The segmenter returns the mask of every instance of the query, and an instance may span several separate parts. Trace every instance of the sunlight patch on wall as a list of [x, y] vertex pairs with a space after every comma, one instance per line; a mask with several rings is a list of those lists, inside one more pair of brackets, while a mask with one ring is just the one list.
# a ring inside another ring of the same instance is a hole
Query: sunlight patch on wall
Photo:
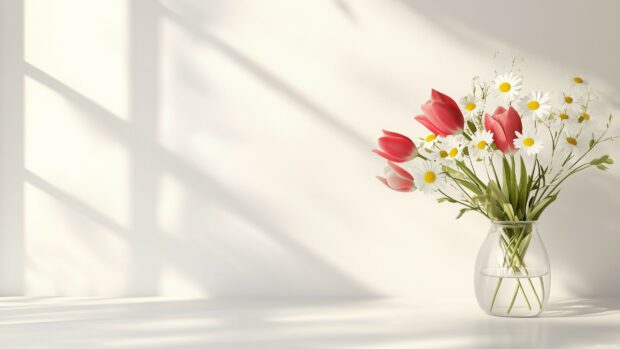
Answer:
[[26, 255], [26, 296], [101, 296], [122, 295], [125, 290], [126, 278], [124, 271], [127, 265], [128, 247], [122, 233], [103, 226], [57, 197], [51, 195], [31, 184], [25, 184], [25, 240], [27, 248]]
[[70, 0], [25, 0], [24, 41], [25, 61], [40, 69], [81, 93], [124, 120], [128, 120], [128, 87], [127, 82], [128, 72], [127, 53], [128, 49], [127, 0], [90, 1]]
[[208, 297], [207, 293], [204, 289], [204, 285], [200, 285], [200, 284], [187, 277], [185, 271], [181, 271], [169, 265], [164, 265], [162, 268], [159, 280], [159, 286], [158, 295], [163, 296], [181, 296], [190, 298], [199, 297], [197, 298]]
[[128, 191], [128, 159], [127, 149], [111, 134], [90, 119], [89, 111], [76, 108], [61, 95], [31, 78], [27, 78], [25, 86], [25, 98], [27, 102], [25, 110], [25, 168], [49, 182], [60, 190], [72, 195], [82, 202], [122, 225], [127, 226], [129, 211], [127, 199]]

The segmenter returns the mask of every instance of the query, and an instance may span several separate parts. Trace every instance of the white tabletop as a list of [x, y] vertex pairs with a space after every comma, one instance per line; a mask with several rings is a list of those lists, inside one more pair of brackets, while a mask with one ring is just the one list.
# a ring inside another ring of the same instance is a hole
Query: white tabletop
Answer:
[[403, 348], [620, 348], [620, 300], [568, 300], [552, 303], [543, 317], [524, 319], [491, 317], [481, 312], [473, 300], [417, 300], [395, 299], [365, 300], [191, 300], [163, 298], [91, 299], [59, 298], [0, 298], [0, 347], [9, 349], [28, 348], [159, 348], [253, 348], [319, 348], [323, 349], [340, 348], [390, 349]]

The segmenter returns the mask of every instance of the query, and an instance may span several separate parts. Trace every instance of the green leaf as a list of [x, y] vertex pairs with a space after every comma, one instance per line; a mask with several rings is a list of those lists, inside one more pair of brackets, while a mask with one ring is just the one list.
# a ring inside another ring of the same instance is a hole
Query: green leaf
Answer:
[[510, 197], [510, 201], [513, 206], [513, 208], [517, 208], [518, 206], [518, 193], [517, 172], [514, 155], [512, 156], [511, 157], [511, 177], [512, 183]]
[[484, 190], [487, 188], [486, 187], [482, 181], [471, 171], [463, 161], [457, 161], [456, 164], [459, 169], [469, 178], [481, 189], [479, 190]]
[[477, 129], [476, 128], [475, 124], [470, 120], [468, 120], [467, 123], [468, 127], [472, 134], [476, 132]]
[[530, 241], [532, 237], [532, 234], [525, 234], [525, 237], [519, 242], [518, 251], [518, 255], [520, 256], [524, 256], [527, 249], [529, 245]]
[[486, 192], [487, 199], [486, 204], [486, 211], [490, 218], [497, 220], [507, 220], [508, 215], [506, 213], [504, 209], [504, 205], [509, 203], [508, 198], [504, 194], [497, 184], [491, 180], [488, 184]]
[[488, 203], [489, 199], [487, 195], [477, 195], [471, 198], [473, 203], [483, 207], [486, 207]]
[[446, 197], [440, 197], [442, 198], [438, 198], [437, 201], [439, 203], [446, 202], [455, 203], [457, 202], [453, 199]]
[[467, 179], [467, 177], [457, 170], [451, 167], [446, 166], [442, 166], [442, 170], [448, 175], [454, 178], [465, 180]]
[[527, 207], [529, 208], [533, 208], [532, 207], [534, 203], [535, 198], [533, 195], [529, 200]]
[[462, 208], [461, 210], [460, 208], [458, 215], [456, 217], [457, 220], [461, 218], [463, 215], [465, 213], [469, 211], [470, 211], [474, 210], [470, 208]]
[[517, 221], [517, 220], [515, 216], [514, 210], [511, 204], [509, 203], [504, 203], [503, 205], [503, 209], [506, 214], [511, 221]]
[[503, 168], [503, 184], [502, 189], [505, 196], [507, 197], [509, 202], [512, 202], [512, 199], [511, 194], [513, 190], [512, 189], [512, 172], [509, 164], [506, 158], [504, 156], [502, 160]]
[[558, 194], [554, 194], [556, 195], [549, 196], [537, 202], [532, 209], [528, 214], [526, 218], [529, 220], [534, 221], [538, 219], [542, 213], [550, 204], [556, 200]]
[[524, 218], [520, 216], [526, 211], [527, 199], [529, 195], [530, 188], [531, 182], [527, 173], [527, 169], [524, 162], [523, 157], [520, 156], [520, 172], [519, 189], [519, 193], [517, 203], [517, 208], [520, 213], [518, 218]]
[[613, 162], [614, 161], [610, 159], [608, 155], [604, 155], [600, 157], [592, 160], [590, 162], [591, 165], [596, 166], [604, 164], [612, 164]]
[[501, 206], [505, 203], [509, 203], [508, 197], [506, 197], [502, 190], [499, 187], [495, 182], [491, 180], [488, 185], [487, 190], [488, 195], [490, 195], [491, 199], [497, 202]]
[[482, 192], [475, 184], [465, 180], [454, 178], [454, 179], [456, 182], [470, 191], [475, 195], [479, 195], [483, 193]]

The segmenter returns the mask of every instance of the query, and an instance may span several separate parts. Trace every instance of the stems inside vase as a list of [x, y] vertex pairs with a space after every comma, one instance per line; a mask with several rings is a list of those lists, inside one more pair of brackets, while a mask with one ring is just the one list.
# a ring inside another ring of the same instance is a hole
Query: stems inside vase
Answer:
[[[515, 276], [517, 280], [514, 292], [509, 306], [507, 310], [508, 315], [511, 313], [520, 291], [527, 305], [530, 311], [532, 306], [530, 301], [518, 275], [522, 274], [526, 275], [530, 287], [536, 299], [539, 309], [542, 309], [542, 302], [531, 279], [529, 272], [524, 261], [525, 253], [526, 255], [532, 236], [532, 227], [528, 225], [514, 227], [505, 227], [501, 228], [501, 236], [499, 243], [504, 255], [503, 262], [503, 267], [509, 269]], [[492, 312], [496, 302], [497, 296], [501, 288], [504, 276], [499, 276], [492, 299], [489, 312]], [[544, 287], [542, 280], [540, 277], [541, 283]]]

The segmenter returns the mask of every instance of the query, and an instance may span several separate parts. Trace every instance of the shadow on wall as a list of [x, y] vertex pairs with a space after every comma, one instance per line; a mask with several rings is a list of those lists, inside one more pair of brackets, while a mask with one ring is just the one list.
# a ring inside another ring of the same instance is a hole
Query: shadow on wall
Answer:
[[[620, 27], [616, 17], [620, 10], [620, 3], [613, 0], [564, 2], [560, 1], [543, 1], [527, 0], [512, 4], [483, 0], [463, 1], [454, 1], [440, 8], [435, 2], [419, 0], [397, 0], [414, 12], [432, 21], [439, 28], [460, 39], [459, 41], [476, 46], [485, 44], [485, 40], [490, 38], [514, 48], [533, 57], [540, 57], [552, 62], [561, 62], [568, 67], [584, 69], [607, 81], [616, 90], [620, 90], [620, 70], [614, 68], [620, 56], [620, 47], [615, 45]], [[600, 42], [609, 43], [608, 50], [600, 52]]]
[[[173, 21], [207, 45], [217, 50], [268, 88], [278, 92], [280, 96], [302, 108], [343, 136], [350, 144], [368, 150], [371, 143], [323, 106], [317, 103], [280, 77], [201, 26], [203, 20], [190, 1], [176, 1], [177, 12], [155, 1], [139, 0], [130, 2], [130, 100], [131, 120], [126, 122], [62, 82], [29, 64], [20, 65], [26, 75], [60, 94], [85, 114], [102, 132], [126, 146], [131, 155], [131, 201], [132, 218], [128, 230], [82, 201], [64, 192], [37, 174], [20, 168], [20, 179], [40, 189], [72, 209], [123, 237], [131, 251], [132, 264], [129, 271], [127, 293], [134, 295], [157, 295], [163, 269], [170, 266], [210, 296], [230, 296], [252, 291], [261, 296], [278, 289], [278, 295], [317, 295], [317, 290], [323, 290], [324, 295], [369, 296], [374, 292], [289, 237], [270, 217], [283, 213], [270, 212], [265, 202], [224, 184], [190, 162], [157, 144], [159, 106], [154, 102], [159, 99], [158, 53], [160, 49], [159, 24], [162, 17]], [[505, 5], [484, 1], [461, 3], [456, 1], [438, 11], [435, 3], [422, 1], [402, 1], [411, 10], [437, 22], [439, 26], [466, 41], [475, 40], [458, 30], [463, 26], [503, 41], [532, 54], [560, 60], [572, 66], [592, 65], [586, 67], [607, 80], [618, 90], [618, 70], [604, 71], [615, 64], [618, 54], [592, 55], [587, 50], [592, 48], [589, 35], [603, 32], [610, 36], [598, 39], [614, 42], [616, 30], [601, 30], [601, 25], [617, 25], [615, 21], [588, 17], [588, 6], [603, 6], [584, 2], [571, 8], [556, 8], [547, 3], [532, 2], [533, 12], [520, 4], [514, 11], [523, 11], [522, 17], [531, 19], [530, 25], [508, 24], [506, 18], [516, 18], [515, 14], [497, 15], [505, 12]], [[615, 249], [620, 241], [617, 232], [620, 220], [616, 212], [620, 203], [609, 189], [618, 187], [618, 178], [598, 175], [597, 182], [581, 177], [590, 191], [587, 195], [573, 191], [562, 192], [563, 211], [550, 209], [542, 228], [545, 241], [552, 247], [552, 263], [566, 266], [575, 273], [575, 284], [571, 286], [576, 296], [614, 295], [620, 293], [620, 277], [611, 270], [600, 270], [601, 266], [615, 266], [620, 261]], [[184, 226], [177, 232], [163, 231], [157, 224], [158, 183], [163, 174], [172, 176], [192, 193], [182, 204]], [[242, 228], [229, 234], [212, 222], [220, 212], [224, 212], [264, 237], [286, 254], [289, 265], [282, 265], [281, 259], [249, 246], [236, 243], [248, 237]], [[544, 16], [561, 12], [570, 21], [580, 21], [584, 30], [576, 37], [566, 37], [560, 27], [549, 27]], [[338, 0], [335, 5], [354, 21], [358, 21], [350, 2]], [[591, 216], [580, 221], [574, 213], [584, 213], [584, 205], [601, 205], [599, 210], [587, 210]], [[12, 149], [23, 155], [23, 143], [16, 143]], [[598, 232], [591, 232], [590, 222], [597, 222]], [[583, 43], [582, 50], [572, 40]], [[612, 10], [604, 13], [612, 17]], [[200, 83], [192, 85], [199, 90]]]
[[620, 199], [612, 188], [620, 187], [620, 178], [614, 177], [606, 173], [601, 173], [596, 170], [589, 170], [598, 172], [591, 176], [587, 173], [581, 173], [566, 185], [573, 187], [564, 189], [560, 194], [559, 199], [563, 203], [550, 208], [543, 218], [541, 229], [541, 233], [550, 253], [552, 268], [554, 264], [560, 267], [564, 275], [559, 276], [570, 291], [576, 296], [595, 297], [616, 297], [620, 292], [620, 275], [617, 270], [620, 259], [617, 249], [620, 244], [620, 217], [617, 212], [620, 207]]
[[[587, 71], [609, 84], [612, 89], [605, 98], [617, 110], [620, 103], [615, 96], [620, 89], [620, 69], [615, 68], [620, 58], [620, 46], [616, 45], [620, 24], [615, 18], [620, 11], [620, 2], [610, 0], [593, 2], [523, 1], [510, 7], [506, 3], [482, 0], [466, 1], [454, 1], [439, 10], [436, 2], [411, 0], [397, 0], [412, 11], [434, 22], [436, 26], [463, 42], [478, 47], [488, 46], [485, 40], [491, 38], [528, 55], [562, 63], [579, 71]], [[601, 172], [596, 170], [590, 170], [592, 174], [582, 173], [569, 180], [559, 198], [560, 204], [552, 205], [541, 221], [541, 233], [550, 253], [552, 264], [561, 267], [567, 288], [577, 297], [616, 296], [620, 293], [620, 273], [615, 271], [620, 259], [617, 249], [620, 244], [620, 199], [614, 190], [620, 186], [620, 178], [611, 174], [618, 171]], [[611, 43], [607, 50], [600, 52], [600, 42]], [[618, 117], [612, 133], [619, 134]], [[619, 149], [616, 142], [613, 149]]]
[[369, 149], [373, 146], [371, 142], [349, 126], [342, 123], [339, 118], [317, 103], [311, 100], [301, 92], [244, 54], [216, 36], [202, 29], [201, 28], [201, 22], [195, 19], [197, 11], [190, 8], [184, 7], [182, 11], [176, 11], [162, 5], [161, 9], [163, 14], [169, 19], [174, 21], [193, 35], [212, 47], [217, 48], [218, 50], [269, 88], [279, 93], [287, 99], [295, 103], [309, 112], [329, 127], [340, 133], [345, 137], [353, 144], [361, 149]]
[[[130, 72], [130, 121], [126, 122], [74, 89], [29, 63], [21, 64], [24, 74], [58, 93], [87, 116], [99, 131], [127, 147], [131, 161], [130, 187], [131, 219], [127, 229], [83, 201], [48, 182], [38, 174], [21, 167], [21, 180], [36, 187], [83, 216], [114, 232], [125, 240], [131, 254], [125, 295], [158, 295], [163, 268], [170, 267], [208, 296], [235, 296], [240, 295], [275, 296], [373, 296], [373, 292], [289, 237], [268, 217], [283, 213], [267, 212], [262, 201], [227, 187], [191, 163], [163, 148], [157, 142], [159, 83], [159, 22], [166, 16], [219, 50], [270, 88], [303, 107], [325, 123], [344, 135], [351, 143], [368, 148], [370, 143], [327, 111], [229, 45], [206, 32], [198, 31], [193, 21], [168, 10], [161, 3], [148, 0], [130, 1], [129, 22], [131, 47], [129, 60]], [[172, 176], [193, 194], [182, 204], [185, 226], [177, 232], [162, 231], [157, 222], [158, 189], [163, 174]], [[243, 243], [246, 231], [219, 231], [223, 229], [207, 221], [219, 212], [225, 212], [260, 234], [285, 253], [290, 263], [284, 264], [278, 258]], [[14, 144], [14, 149], [23, 153], [23, 144]], [[212, 208], [213, 212], [199, 210], [204, 206]], [[91, 250], [93, 256], [99, 247], [92, 245]]]

